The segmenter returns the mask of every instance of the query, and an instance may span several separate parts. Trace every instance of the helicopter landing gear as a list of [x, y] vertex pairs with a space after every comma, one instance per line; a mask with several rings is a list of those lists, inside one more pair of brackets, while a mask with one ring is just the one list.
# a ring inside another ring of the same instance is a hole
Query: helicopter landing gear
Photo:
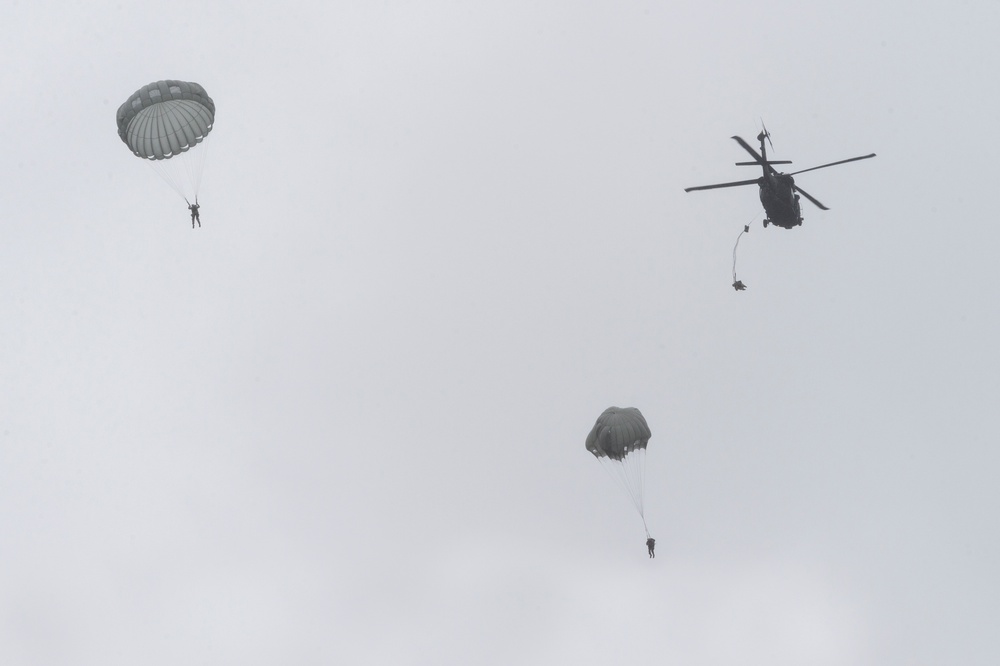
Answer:
[[769, 225], [770, 221], [769, 219], [764, 219], [763, 222], [763, 226], [765, 229]]

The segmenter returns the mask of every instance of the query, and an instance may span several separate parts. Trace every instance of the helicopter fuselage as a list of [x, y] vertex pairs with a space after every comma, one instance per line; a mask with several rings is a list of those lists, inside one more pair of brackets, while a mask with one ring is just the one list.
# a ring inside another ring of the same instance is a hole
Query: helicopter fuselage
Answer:
[[784, 174], [771, 174], [761, 177], [758, 182], [759, 192], [759, 197], [767, 215], [763, 223], [765, 227], [770, 223], [783, 228], [791, 229], [802, 224], [802, 219], [798, 193], [797, 195], [794, 190], [794, 180], [792, 176]]

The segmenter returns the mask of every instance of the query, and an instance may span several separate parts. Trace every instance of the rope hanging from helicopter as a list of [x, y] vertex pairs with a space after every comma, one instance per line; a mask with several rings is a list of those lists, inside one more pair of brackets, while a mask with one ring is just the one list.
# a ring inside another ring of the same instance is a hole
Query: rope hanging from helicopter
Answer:
[[740, 240], [744, 234], [749, 233], [751, 224], [755, 221], [758, 216], [756, 214], [747, 225], [746, 224], [738, 236], [733, 249], [733, 266], [732, 270], [733, 280], [732, 286], [737, 291], [742, 291], [746, 289], [746, 285], [742, 281], [737, 278], [736, 270], [737, 252]]

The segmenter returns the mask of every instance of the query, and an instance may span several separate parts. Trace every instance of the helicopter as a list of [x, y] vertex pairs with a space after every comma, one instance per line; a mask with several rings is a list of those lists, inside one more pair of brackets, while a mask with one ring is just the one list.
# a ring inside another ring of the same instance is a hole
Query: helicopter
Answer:
[[757, 136], [760, 146], [760, 153], [753, 149], [745, 140], [738, 136], [731, 137], [755, 159], [751, 162], [737, 162], [736, 166], [761, 166], [763, 171], [762, 177], [748, 180], [685, 188], [685, 192], [732, 187], [755, 184], [759, 185], [759, 196], [767, 216], [763, 221], [764, 228], [771, 224], [788, 229], [801, 225], [803, 220], [799, 202], [800, 194], [822, 210], [829, 210], [826, 206], [795, 184], [793, 176], [798, 174], [847, 163], [875, 157], [875, 153], [834, 162], [786, 174], [778, 172], [772, 165], [792, 163], [786, 160], [768, 160], [766, 151], [765, 140], [770, 144], [770, 135], [765, 128]]

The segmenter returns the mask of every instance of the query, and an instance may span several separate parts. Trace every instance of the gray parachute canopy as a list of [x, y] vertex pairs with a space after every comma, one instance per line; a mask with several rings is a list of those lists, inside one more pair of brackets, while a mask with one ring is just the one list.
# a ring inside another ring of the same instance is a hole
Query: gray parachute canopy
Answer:
[[639, 409], [610, 407], [600, 415], [586, 440], [586, 447], [613, 479], [626, 493], [632, 501], [641, 518], [648, 538], [650, 533], [646, 525], [644, 511], [644, 473], [646, 448], [652, 433]]
[[650, 430], [640, 411], [635, 408], [610, 407], [601, 414], [586, 440], [586, 449], [599, 458], [604, 457], [614, 460], [620, 461], [637, 449], [645, 449], [651, 436]]
[[215, 105], [202, 86], [196, 83], [173, 80], [163, 80], [143, 86], [119, 107], [117, 114], [118, 133], [122, 140], [136, 156], [151, 160], [164, 160], [189, 150], [204, 139], [211, 130], [215, 119]]

